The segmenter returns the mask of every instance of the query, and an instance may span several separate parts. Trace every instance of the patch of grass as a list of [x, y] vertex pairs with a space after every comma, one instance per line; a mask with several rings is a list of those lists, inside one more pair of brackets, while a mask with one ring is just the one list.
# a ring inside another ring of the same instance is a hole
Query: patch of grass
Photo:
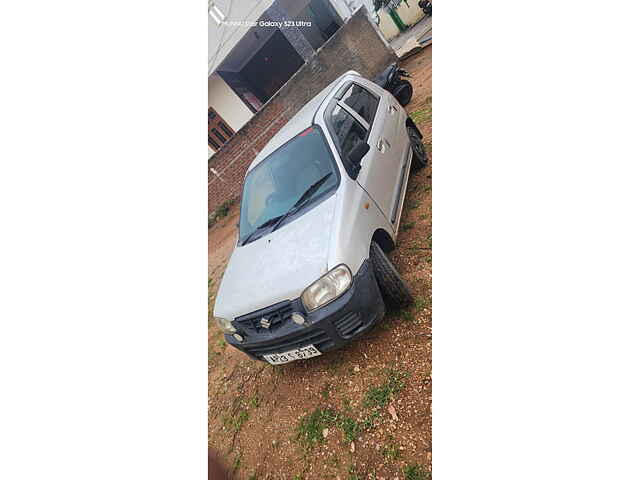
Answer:
[[425, 102], [424, 107], [418, 110], [412, 111], [409, 115], [416, 125], [431, 121], [432, 117], [432, 110], [431, 105]]
[[362, 421], [362, 425], [363, 429], [368, 430], [372, 429], [375, 425], [374, 423], [376, 419], [380, 417], [380, 413], [379, 411], [375, 411], [364, 417], [366, 418]]
[[405, 385], [404, 380], [408, 375], [407, 373], [394, 370], [387, 370], [387, 379], [384, 384], [378, 387], [372, 387], [365, 393], [364, 406], [380, 409], [386, 406], [390, 401], [393, 395], [403, 389]]
[[249, 417], [248, 411], [244, 410], [240, 412], [234, 417], [227, 417], [223, 419], [224, 425], [228, 427], [233, 431], [238, 432], [242, 427]]
[[410, 200], [407, 205], [409, 209], [415, 209], [419, 207], [420, 206], [420, 202], [416, 200]]
[[431, 478], [431, 473], [426, 471], [421, 465], [414, 463], [404, 467], [403, 472], [405, 480], [427, 480]]
[[242, 427], [244, 423], [248, 420], [249, 416], [248, 412], [244, 410], [243, 410], [236, 416], [234, 422], [233, 421], [233, 426], [236, 431], [239, 431]]
[[414, 319], [412, 314], [410, 310], [406, 309], [401, 311], [400, 314], [404, 321], [411, 321]]
[[222, 204], [218, 206], [215, 212], [218, 217], [221, 218], [225, 217], [228, 215], [231, 205], [232, 207], [233, 201], [229, 200], [222, 203]]
[[356, 470], [356, 467], [353, 463], [349, 468], [348, 474], [349, 472], [349, 474], [347, 478], [349, 480], [359, 480], [359, 477]]
[[225, 340], [224, 339], [220, 339], [215, 343], [221, 348], [226, 348], [227, 344]]
[[425, 298], [421, 296], [418, 296], [415, 301], [415, 305], [416, 311], [421, 311], [426, 308], [431, 304], [430, 300]]
[[257, 480], [257, 478], [258, 478], [256, 473], [255, 472], [251, 474], [248, 478], [248, 480]]
[[[317, 444], [324, 442], [323, 430], [332, 426], [336, 427], [342, 431], [344, 436], [344, 442], [348, 444], [355, 441], [363, 431], [372, 429], [375, 425], [375, 420], [380, 417], [380, 412], [376, 410], [368, 414], [363, 420], [359, 421], [344, 413], [331, 409], [320, 409], [316, 408], [313, 412], [301, 418], [296, 429], [296, 439], [301, 441], [306, 450], [310, 450]], [[381, 397], [385, 395], [391, 396], [391, 392], [399, 391], [405, 384], [398, 379], [407, 375], [391, 371], [389, 378], [379, 391], [373, 392], [375, 405], [370, 404], [374, 406], [386, 404], [389, 400]], [[351, 412], [354, 411], [348, 399], [344, 398], [342, 402], [346, 411]], [[370, 405], [365, 402], [365, 407]]]
[[261, 402], [261, 398], [257, 395], [255, 395], [251, 397], [249, 401], [249, 406], [252, 408], [257, 408], [259, 407]]
[[427, 214], [423, 214], [419, 216], [419, 220], [427, 220], [428, 216]]
[[216, 210], [210, 213], [208, 217], [208, 225], [209, 227], [213, 226], [216, 222], [222, 218], [226, 217], [229, 213], [230, 209], [234, 202], [233, 200], [229, 200], [224, 202], [216, 208]]
[[235, 474], [240, 467], [241, 461], [241, 454], [239, 454], [235, 459], [233, 466], [232, 472], [232, 476], [235, 475]]
[[220, 355], [221, 355], [220, 352], [215, 351], [210, 349], [209, 352], [209, 363], [212, 363], [215, 358]]
[[405, 223], [401, 224], [400, 229], [401, 232], [405, 232], [411, 229], [415, 226], [415, 222], [407, 222], [409, 223]]
[[401, 451], [399, 447], [394, 444], [395, 445], [389, 445], [383, 450], [383, 454], [386, 459], [391, 460], [395, 460], [399, 459], [401, 455]]
[[296, 474], [293, 478], [293, 480], [303, 480], [304, 477], [300, 474]]
[[352, 407], [349, 399], [347, 398], [343, 398], [342, 401], [343, 406], [346, 412], [347, 411], [349, 413], [353, 412], [353, 408]]
[[345, 441], [348, 443], [355, 441], [361, 429], [361, 425], [357, 421], [350, 417], [342, 416], [339, 422], [339, 426], [343, 432], [345, 437]]
[[301, 441], [306, 448], [307, 449], [313, 448], [317, 444], [323, 442], [324, 438], [322, 434], [322, 430], [334, 424], [338, 418], [336, 412], [330, 409], [320, 409], [316, 408], [312, 413], [301, 418], [297, 428], [297, 434], [296, 438]]
[[329, 394], [331, 390], [331, 384], [327, 382], [323, 387], [323, 388], [320, 393], [323, 399], [323, 400], [327, 400], [329, 396]]
[[363, 422], [359, 422], [353, 418], [338, 411], [330, 409], [315, 409], [312, 413], [307, 415], [301, 419], [298, 425], [296, 438], [301, 441], [307, 450], [324, 441], [323, 430], [332, 426], [335, 426], [343, 432], [345, 443], [350, 443], [356, 440], [363, 429], [373, 427], [373, 416], [369, 421]]

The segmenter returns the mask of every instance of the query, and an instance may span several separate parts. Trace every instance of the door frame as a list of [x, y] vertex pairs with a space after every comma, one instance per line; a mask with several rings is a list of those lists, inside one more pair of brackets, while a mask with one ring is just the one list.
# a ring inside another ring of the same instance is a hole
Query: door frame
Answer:
[[219, 114], [213, 107], [209, 106], [208, 113], [208, 144], [216, 152], [233, 137], [236, 132], [229, 125]]

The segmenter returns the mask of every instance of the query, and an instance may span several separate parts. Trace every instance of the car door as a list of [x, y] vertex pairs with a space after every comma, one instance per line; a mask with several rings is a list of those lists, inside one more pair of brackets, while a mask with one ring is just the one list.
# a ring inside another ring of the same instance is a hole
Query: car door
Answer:
[[406, 114], [404, 109], [392, 95], [366, 79], [362, 79], [361, 83], [373, 93], [379, 93], [381, 100], [376, 119], [382, 123], [383, 132], [382, 136], [385, 148], [381, 153], [388, 159], [393, 159], [395, 169], [390, 188], [392, 188], [391, 212], [388, 217], [391, 223], [395, 225], [399, 217], [402, 203], [402, 196], [410, 172], [410, 144], [406, 127]]
[[387, 218], [391, 218], [397, 200], [396, 187], [401, 180], [401, 142], [397, 141], [395, 122], [389, 121], [392, 114], [387, 96], [374, 93], [361, 82], [351, 81], [342, 89], [337, 102], [331, 108], [330, 121], [333, 125], [338, 137], [343, 156], [347, 154], [357, 141], [362, 140], [369, 144], [370, 149], [361, 162], [361, 169], [356, 180], [367, 192]]

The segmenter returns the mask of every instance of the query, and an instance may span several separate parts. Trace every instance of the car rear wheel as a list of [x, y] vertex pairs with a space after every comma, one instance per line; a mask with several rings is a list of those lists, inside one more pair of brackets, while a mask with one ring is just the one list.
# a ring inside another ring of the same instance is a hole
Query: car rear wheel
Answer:
[[429, 161], [429, 157], [424, 146], [422, 142], [422, 138], [420, 132], [416, 128], [412, 126], [408, 126], [407, 129], [413, 153], [412, 166], [412, 170], [418, 170], [423, 168], [427, 166]]
[[412, 304], [414, 300], [413, 296], [408, 287], [396, 269], [382, 249], [376, 242], [372, 242], [370, 249], [370, 258], [372, 262], [375, 276], [385, 301], [390, 308], [401, 308]]
[[410, 101], [412, 97], [413, 93], [413, 88], [410, 82], [406, 80], [400, 80], [395, 88], [394, 87], [392, 94], [404, 108]]

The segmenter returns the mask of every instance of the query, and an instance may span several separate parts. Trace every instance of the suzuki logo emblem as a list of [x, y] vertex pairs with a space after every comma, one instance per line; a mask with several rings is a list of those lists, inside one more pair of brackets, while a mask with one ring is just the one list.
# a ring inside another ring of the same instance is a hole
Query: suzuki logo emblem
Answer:
[[261, 327], [262, 327], [266, 329], [270, 328], [271, 322], [268, 318], [264, 317], [262, 319], [261, 317], [260, 323]]

